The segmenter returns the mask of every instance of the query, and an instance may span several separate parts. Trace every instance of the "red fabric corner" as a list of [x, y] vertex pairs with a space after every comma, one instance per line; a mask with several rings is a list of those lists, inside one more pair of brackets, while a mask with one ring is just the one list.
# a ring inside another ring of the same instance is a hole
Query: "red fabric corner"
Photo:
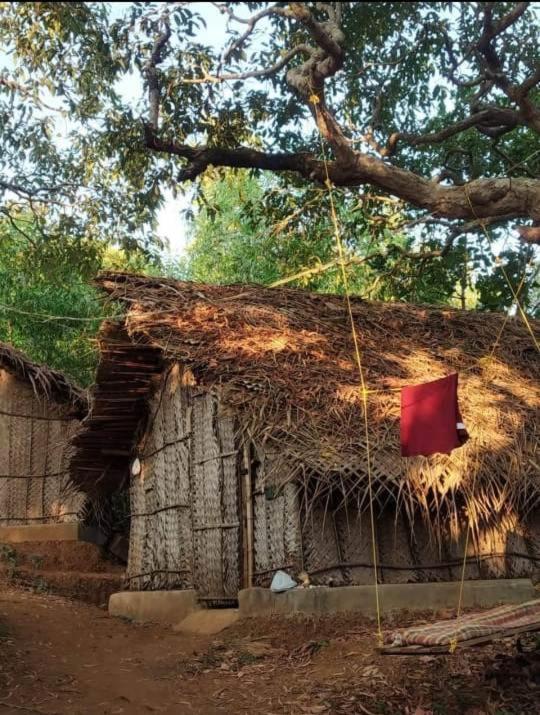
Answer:
[[458, 382], [458, 375], [455, 373], [441, 379], [419, 385], [404, 387], [401, 392], [401, 455], [407, 457], [422, 455], [427, 456], [438, 453], [449, 453], [464, 443], [468, 437], [466, 433], [458, 431], [457, 424], [462, 422], [457, 396]]

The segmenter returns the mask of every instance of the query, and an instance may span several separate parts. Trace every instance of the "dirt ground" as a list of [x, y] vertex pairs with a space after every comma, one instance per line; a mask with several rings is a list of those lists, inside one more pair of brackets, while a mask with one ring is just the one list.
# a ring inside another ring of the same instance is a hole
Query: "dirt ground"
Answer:
[[[190, 636], [152, 625], [138, 625], [109, 617], [103, 609], [75, 601], [0, 585], [0, 715], [134, 715], [156, 713], [187, 715], [278, 715], [353, 714], [376, 715], [444, 715], [448, 714], [487, 715], [531, 714], [540, 712], [540, 652], [517, 654], [514, 644], [506, 642], [493, 647], [467, 651], [456, 657], [383, 657], [376, 654], [373, 624], [355, 617], [337, 617], [321, 619], [252, 619], [241, 622], [214, 637]], [[523, 645], [529, 650], [537, 645], [531, 640]]]

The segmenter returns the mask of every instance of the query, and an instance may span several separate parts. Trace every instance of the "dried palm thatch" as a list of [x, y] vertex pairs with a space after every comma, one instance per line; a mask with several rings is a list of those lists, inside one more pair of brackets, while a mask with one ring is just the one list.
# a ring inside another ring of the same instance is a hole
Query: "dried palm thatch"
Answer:
[[0, 343], [0, 369], [4, 369], [21, 380], [29, 383], [38, 398], [43, 397], [47, 399], [51, 399], [60, 404], [68, 404], [72, 406], [75, 412], [81, 416], [87, 411], [88, 403], [85, 392], [69, 381], [67, 377], [60, 372], [53, 370], [46, 366], [31, 362], [23, 353], [4, 343]]
[[[505, 512], [523, 515], [540, 503], [540, 470], [537, 453], [540, 398], [538, 356], [529, 334], [518, 318], [509, 319], [494, 355], [489, 354], [506, 316], [408, 304], [368, 302], [353, 298], [353, 312], [360, 338], [369, 396], [368, 405], [374, 496], [381, 508], [394, 501], [412, 515], [420, 508], [434, 522], [462, 517], [464, 507], [472, 524], [489, 521], [491, 516]], [[121, 325], [106, 325], [102, 338], [103, 362], [113, 364], [121, 342], [121, 350], [159, 351], [164, 362], [177, 362], [192, 372], [197, 384], [219, 395], [221, 401], [235, 411], [242, 429], [273, 458], [275, 483], [293, 480], [304, 482], [306, 498], [312, 503], [331, 496], [335, 506], [336, 493], [344, 503], [356, 502], [361, 509], [367, 506], [367, 456], [357, 369], [353, 358], [350, 328], [342, 298], [292, 289], [269, 289], [258, 286], [213, 286], [110, 272], [101, 275], [97, 284], [128, 309]], [[399, 387], [439, 378], [453, 371], [459, 372], [462, 413], [471, 437], [467, 445], [448, 456], [402, 459], [399, 448]]]

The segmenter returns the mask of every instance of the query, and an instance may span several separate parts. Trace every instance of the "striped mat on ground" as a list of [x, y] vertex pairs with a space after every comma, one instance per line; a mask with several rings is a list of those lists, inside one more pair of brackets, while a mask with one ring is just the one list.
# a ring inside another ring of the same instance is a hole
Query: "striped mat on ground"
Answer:
[[479, 613], [462, 616], [458, 619], [439, 621], [434, 623], [396, 631], [386, 634], [385, 644], [392, 647], [413, 645], [432, 646], [448, 645], [453, 641], [461, 642], [497, 634], [508, 630], [530, 626], [540, 623], [540, 598], [521, 604], [504, 606]]

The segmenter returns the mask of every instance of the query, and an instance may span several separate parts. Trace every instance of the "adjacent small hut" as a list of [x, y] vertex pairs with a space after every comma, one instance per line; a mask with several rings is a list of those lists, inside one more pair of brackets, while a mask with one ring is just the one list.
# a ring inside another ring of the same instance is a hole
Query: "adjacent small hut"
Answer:
[[34, 363], [9, 345], [0, 344], [0, 526], [31, 525], [76, 520], [81, 516], [85, 495], [75, 488], [69, 477], [69, 462], [71, 455], [70, 439], [76, 431], [88, 407], [85, 394], [60, 373]]
[[[196, 588], [203, 600], [231, 600], [246, 585], [268, 585], [275, 570], [306, 571], [314, 583], [357, 584], [373, 582], [366, 435], [347, 313], [342, 297], [248, 285], [212, 286], [120, 273], [105, 273], [97, 283], [126, 310], [123, 318], [103, 324], [100, 337], [101, 356], [91, 413], [74, 441], [73, 477], [77, 485], [92, 495], [130, 488], [131, 520], [128, 584], [133, 589]], [[540, 467], [538, 458], [540, 362], [530, 335], [518, 318], [439, 307], [369, 302], [354, 298], [352, 308], [360, 339], [368, 389], [367, 414], [380, 581], [389, 582], [459, 579], [467, 522], [471, 525], [466, 578], [531, 575], [540, 563]], [[430, 381], [455, 371], [459, 372], [461, 409], [472, 439], [449, 456], [403, 459], [399, 450], [400, 386]]]

